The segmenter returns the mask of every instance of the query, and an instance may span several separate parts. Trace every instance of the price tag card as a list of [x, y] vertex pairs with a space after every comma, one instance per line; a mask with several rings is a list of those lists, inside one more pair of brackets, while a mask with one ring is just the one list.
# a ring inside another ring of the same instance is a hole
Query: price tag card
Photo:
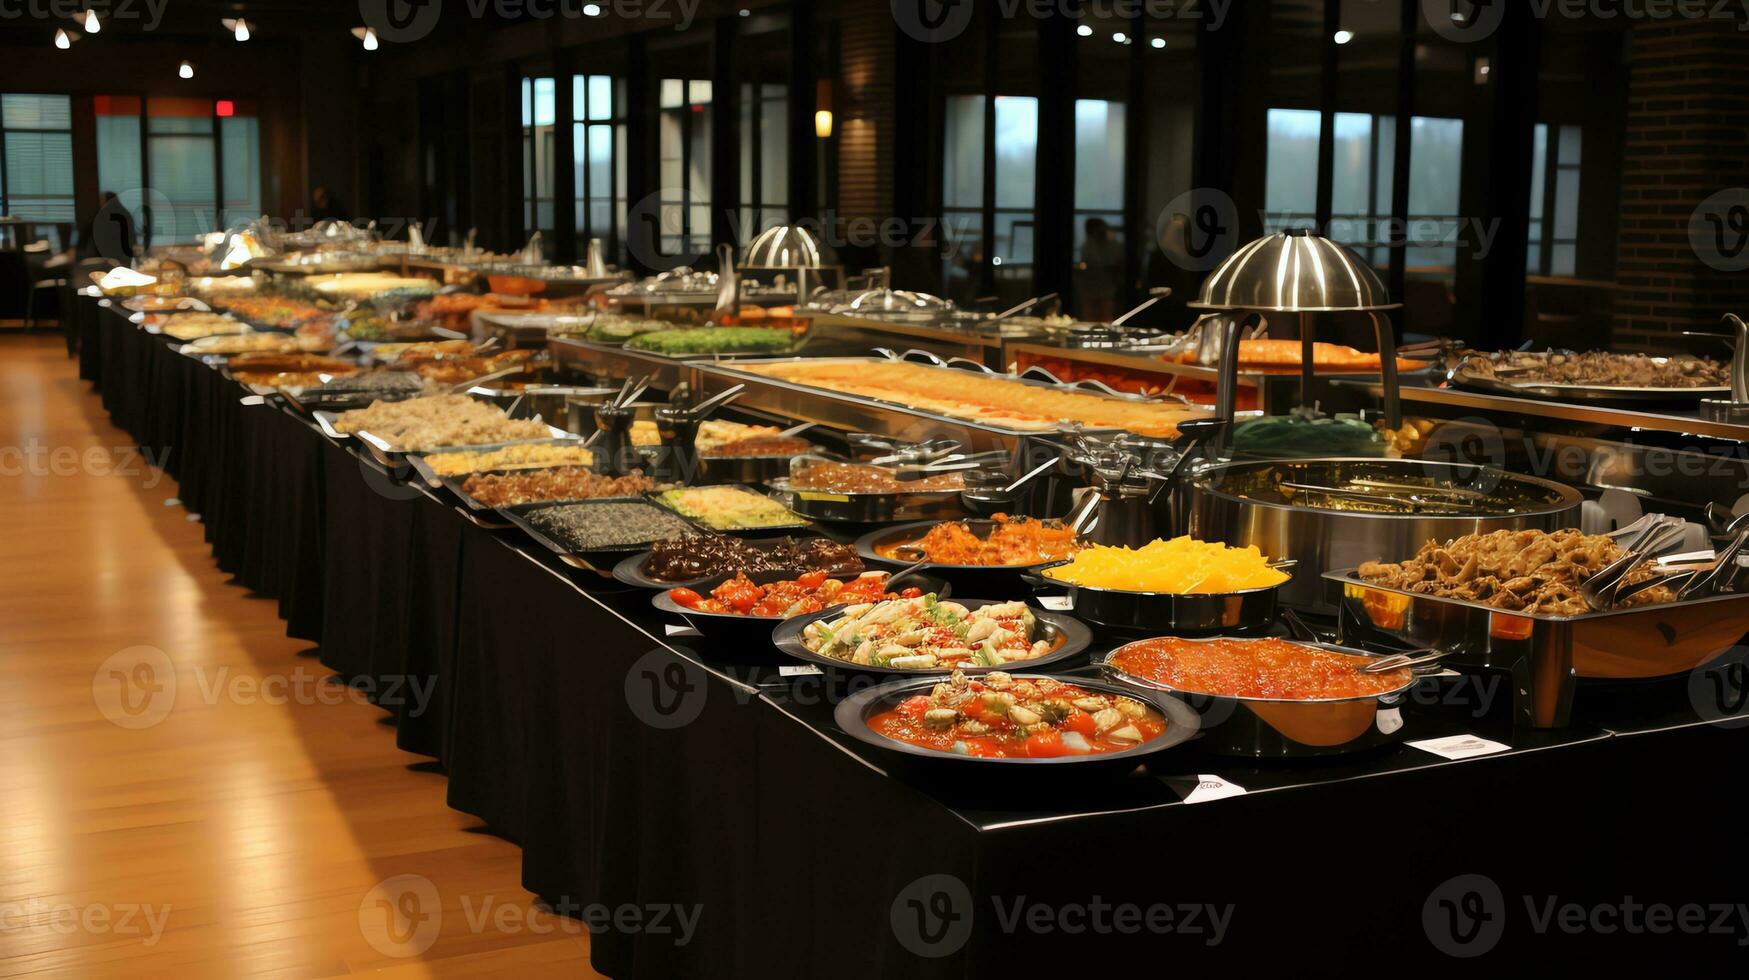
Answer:
[[1039, 596], [1038, 603], [1047, 610], [1067, 612], [1073, 610], [1074, 606], [1072, 598], [1068, 596]]
[[1245, 788], [1213, 774], [1198, 774], [1193, 781], [1190, 777], [1175, 778], [1166, 780], [1182, 797], [1184, 803], [1192, 804], [1244, 795], [1248, 792]]
[[1405, 742], [1410, 746], [1450, 760], [1459, 760], [1472, 757], [1507, 751], [1512, 747], [1508, 745], [1468, 734], [1463, 734], [1444, 738]]
[[783, 665], [778, 668], [779, 676], [784, 677], [809, 676], [824, 674], [820, 667], [810, 664], [800, 664], [798, 665]]
[[695, 630], [687, 626], [678, 624], [665, 624], [664, 628], [667, 636], [697, 636], [701, 635]]

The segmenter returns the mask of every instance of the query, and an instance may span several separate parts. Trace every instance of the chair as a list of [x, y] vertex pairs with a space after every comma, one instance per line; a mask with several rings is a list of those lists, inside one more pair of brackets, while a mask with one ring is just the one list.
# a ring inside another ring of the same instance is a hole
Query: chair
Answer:
[[27, 274], [27, 293], [24, 323], [27, 330], [34, 330], [36, 323], [37, 297], [39, 290], [52, 290], [56, 300], [56, 321], [58, 325], [65, 315], [58, 291], [68, 285], [67, 272], [68, 265], [64, 258], [52, 252], [47, 240], [39, 240], [24, 247], [23, 252]]

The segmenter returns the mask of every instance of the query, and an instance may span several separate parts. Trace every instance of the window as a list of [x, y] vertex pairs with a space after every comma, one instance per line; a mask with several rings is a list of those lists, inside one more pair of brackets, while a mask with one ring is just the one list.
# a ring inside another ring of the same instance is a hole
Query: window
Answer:
[[1527, 269], [1528, 273], [1564, 277], [1576, 276], [1582, 132], [1580, 126], [1538, 124], [1535, 129], [1533, 145], [1529, 238]]
[[660, 250], [667, 255], [702, 254], [711, 248], [710, 192], [711, 182], [711, 122], [712, 86], [709, 80], [661, 79], [659, 103], [659, 151], [661, 186]]
[[[1362, 113], [1335, 113], [1329, 237], [1352, 247], [1380, 268], [1390, 263], [1396, 118]], [[1410, 128], [1409, 204], [1402, 231], [1410, 239], [1404, 257], [1408, 269], [1453, 267], [1461, 229], [1458, 215], [1464, 123], [1460, 119], [1414, 116]], [[1276, 108], [1268, 110], [1267, 131], [1265, 226], [1268, 232], [1315, 225], [1319, 174], [1317, 163], [1322, 121], [1318, 111]]]
[[99, 189], [117, 193], [122, 206], [138, 220], [148, 245], [188, 243], [211, 231], [246, 224], [261, 216], [262, 202], [259, 120], [255, 104], [244, 101], [97, 95], [94, 99]]
[[[1002, 282], [1029, 284], [1032, 274], [1038, 122], [1038, 99], [1030, 97], [998, 96], [992, 100], [979, 96], [960, 95], [947, 97], [944, 165], [943, 220], [949, 244], [944, 271], [950, 297], [962, 302], [975, 297], [986, 253], [1000, 292]], [[987, 155], [995, 158], [993, 193], [986, 194], [984, 164]]]
[[[1124, 273], [1123, 218], [1125, 175], [1125, 104], [1117, 101], [1079, 99], [1075, 106], [1075, 170], [1073, 247], [1079, 275], [1075, 293], [1082, 317], [1104, 321], [1112, 318]], [[1087, 229], [1090, 222], [1102, 223], [1107, 231], [1102, 239], [1089, 245]]]
[[1317, 110], [1270, 108], [1267, 114], [1266, 186], [1265, 193], [1265, 231], [1271, 233], [1292, 227], [1304, 227], [1315, 221], [1317, 207], [1319, 143], [1321, 132], [1321, 116]]
[[572, 81], [575, 224], [578, 242], [576, 254], [586, 256], [589, 239], [601, 238], [608, 262], [619, 256], [627, 208], [627, 185], [625, 153], [626, 127], [623, 85], [609, 75], [574, 75]]
[[788, 217], [789, 141], [788, 137], [789, 115], [788, 88], [785, 84], [743, 83], [740, 87], [741, 160], [740, 173], [741, 192], [740, 235], [742, 244], [749, 242], [761, 231], [786, 222]]
[[[75, 220], [71, 127], [71, 101], [69, 96], [8, 94], [0, 97], [0, 131], [5, 149], [0, 154], [0, 213], [26, 219], [73, 224]], [[54, 248], [65, 248], [69, 243], [56, 241]]]
[[554, 130], [556, 119], [554, 78], [526, 78], [522, 78], [523, 193], [523, 225], [525, 232], [539, 232], [550, 236], [554, 228], [555, 135]]

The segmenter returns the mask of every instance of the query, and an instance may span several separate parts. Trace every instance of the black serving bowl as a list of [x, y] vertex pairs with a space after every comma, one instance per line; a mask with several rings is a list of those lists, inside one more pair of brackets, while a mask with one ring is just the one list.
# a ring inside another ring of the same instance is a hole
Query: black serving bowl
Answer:
[[[855, 664], [816, 653], [808, 649], [802, 639], [803, 630], [811, 623], [841, 615], [841, 607], [783, 621], [772, 635], [772, 642], [789, 657], [819, 666], [831, 672], [880, 678], [926, 676], [938, 679], [953, 673], [954, 667], [942, 667], [914, 670]], [[1042, 636], [1053, 641], [1054, 649], [1041, 657], [999, 667], [982, 666], [959, 668], [963, 673], [973, 676], [1000, 670], [1011, 672], [1017, 669], [1035, 672], [1052, 667], [1062, 669], [1087, 649], [1093, 639], [1087, 627], [1072, 617], [1032, 608]], [[970, 609], [1020, 600], [999, 599], [953, 599]]]
[[[940, 680], [939, 675], [894, 681], [851, 694], [835, 706], [834, 721], [845, 734], [878, 750], [892, 759], [914, 767], [918, 773], [952, 774], [956, 778], [971, 773], [1010, 778], [1021, 769], [1026, 770], [1028, 782], [1038, 774], [1112, 777], [1127, 773], [1159, 752], [1178, 746], [1196, 736], [1201, 725], [1195, 710], [1175, 699], [1103, 681], [1078, 677], [1057, 678], [1092, 692], [1135, 699], [1161, 712], [1169, 723], [1166, 731], [1156, 739], [1125, 750], [1105, 754], [1034, 759], [974, 757], [933, 750], [890, 739], [871, 730], [868, 719], [912, 696], [928, 693]], [[1015, 679], [1037, 679], [1045, 675], [1016, 673]]]
[[[1057, 561], [1026, 565], [1002, 566], [930, 563], [922, 566], [923, 570], [951, 582], [963, 594], [979, 595], [1030, 594], [1032, 589], [1028, 575]], [[921, 540], [936, 525], [946, 523], [961, 523], [980, 536], [986, 535], [998, 522], [985, 519], [968, 519], [960, 521], [924, 521], [898, 525], [871, 531], [858, 538], [854, 545], [858, 553], [870, 567], [902, 568], [914, 563], [909, 560], [882, 556], [877, 549]]]
[[1127, 636], [1204, 636], [1226, 633], [1255, 633], [1266, 629], [1276, 621], [1280, 595], [1293, 578], [1269, 587], [1228, 593], [1156, 593], [1081, 586], [1051, 578], [1046, 570], [1066, 563], [1056, 562], [1027, 571], [1025, 581], [1038, 592], [1065, 595], [1065, 610], [1104, 631]]
[[[773, 644], [773, 631], [789, 621], [784, 618], [708, 612], [688, 609], [673, 601], [669, 593], [673, 588], [690, 588], [707, 597], [711, 590], [734, 577], [735, 572], [710, 577], [692, 585], [674, 585], [657, 592], [652, 598], [652, 604], [658, 611], [678, 616], [710, 642], [710, 652], [737, 663], [764, 664], [787, 662], [789, 656]], [[915, 574], [901, 581], [900, 588], [916, 587], [943, 596], [949, 587], [939, 580]], [[761, 585], [795, 578], [800, 572], [785, 570], [749, 573], [747, 577], [755, 583]], [[841, 610], [844, 606], [838, 605], [809, 616], [795, 618], [815, 618]], [[847, 581], [859, 576], [829, 576]]]

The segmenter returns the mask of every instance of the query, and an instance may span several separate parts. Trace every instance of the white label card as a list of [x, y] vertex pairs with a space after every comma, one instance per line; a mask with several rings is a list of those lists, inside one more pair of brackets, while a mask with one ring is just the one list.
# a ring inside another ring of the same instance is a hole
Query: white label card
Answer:
[[1040, 596], [1037, 601], [1044, 609], [1052, 611], [1072, 611], [1074, 607], [1073, 599], [1068, 596]]
[[699, 635], [697, 631], [688, 626], [680, 624], [665, 624], [664, 628], [666, 636], [674, 636], [689, 635], [694, 636]]
[[783, 665], [778, 668], [779, 676], [786, 677], [822, 675], [823, 671], [820, 667], [809, 664]]
[[1217, 775], [1209, 774], [1198, 774], [1196, 783], [1183, 798], [1184, 803], [1191, 804], [1243, 795], [1248, 792], [1245, 788], [1225, 780]]
[[1457, 760], [1511, 750], [1509, 745], [1467, 734], [1463, 734], [1444, 738], [1405, 742], [1410, 746], [1450, 760]]

